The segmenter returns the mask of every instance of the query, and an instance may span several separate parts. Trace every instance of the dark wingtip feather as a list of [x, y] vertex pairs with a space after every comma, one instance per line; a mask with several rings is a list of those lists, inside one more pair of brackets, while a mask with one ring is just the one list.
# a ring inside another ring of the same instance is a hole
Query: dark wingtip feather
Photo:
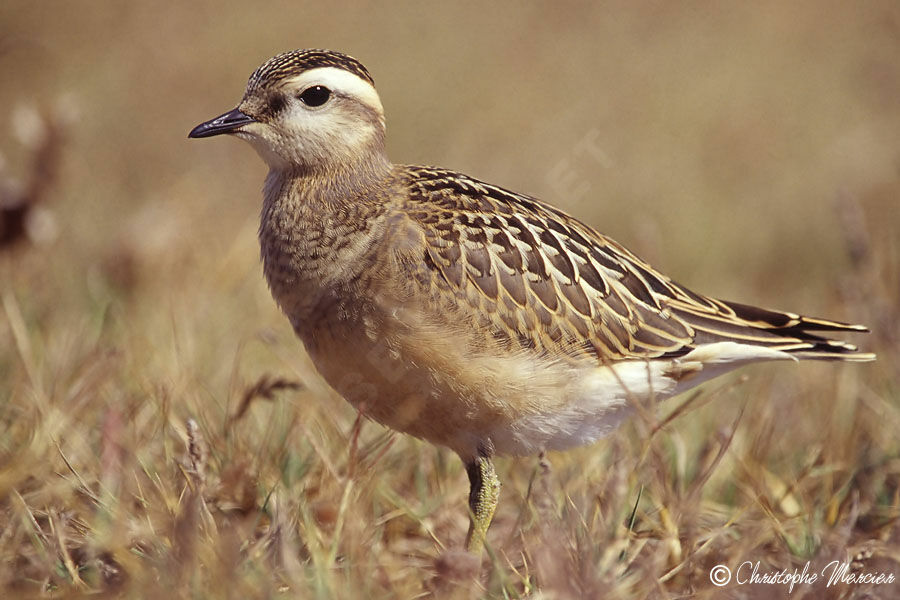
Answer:
[[826, 360], [864, 362], [875, 360], [875, 354], [860, 352], [857, 346], [851, 343], [827, 338], [823, 334], [830, 332], [867, 332], [867, 328], [861, 325], [849, 324], [813, 317], [803, 316], [795, 313], [775, 311], [728, 301], [715, 300], [720, 310], [711, 314], [694, 305], [672, 305], [675, 312], [693, 327], [695, 332], [694, 342], [708, 342], [730, 340], [753, 345], [766, 346], [789, 354], [798, 359]]
[[842, 331], [869, 332], [868, 328], [862, 325], [845, 323], [831, 320], [799, 315], [795, 313], [776, 311], [729, 301], [720, 301], [732, 310], [736, 317], [760, 327], [786, 330], [795, 328], [804, 331]]

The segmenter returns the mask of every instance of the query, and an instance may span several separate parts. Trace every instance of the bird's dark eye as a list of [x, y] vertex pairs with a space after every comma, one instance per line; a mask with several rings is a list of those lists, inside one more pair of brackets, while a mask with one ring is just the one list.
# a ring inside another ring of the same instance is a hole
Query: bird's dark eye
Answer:
[[308, 106], [313, 107], [317, 107], [322, 105], [330, 98], [331, 92], [328, 88], [317, 85], [306, 89], [301, 93], [299, 97], [302, 102]]

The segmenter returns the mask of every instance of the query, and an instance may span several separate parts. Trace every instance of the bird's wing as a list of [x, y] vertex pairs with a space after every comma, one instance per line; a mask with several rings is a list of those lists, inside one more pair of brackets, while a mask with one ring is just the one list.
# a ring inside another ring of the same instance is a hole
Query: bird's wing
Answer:
[[764, 346], [806, 358], [869, 359], [850, 344], [829, 340], [809, 331], [865, 331], [864, 327], [811, 318], [718, 300], [694, 293], [661, 274], [625, 248], [572, 217], [540, 201], [450, 171], [423, 167], [405, 167], [403, 179], [409, 196], [403, 212], [421, 227], [425, 241], [424, 256], [419, 257], [420, 283], [486, 319], [495, 337], [504, 337], [521, 346], [551, 353], [596, 357], [602, 362], [680, 356], [703, 344], [727, 341]]

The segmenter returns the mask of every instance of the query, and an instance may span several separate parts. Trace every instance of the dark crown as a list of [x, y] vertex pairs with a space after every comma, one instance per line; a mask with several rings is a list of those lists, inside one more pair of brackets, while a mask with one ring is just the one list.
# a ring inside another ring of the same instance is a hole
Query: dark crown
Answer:
[[249, 88], [265, 87], [270, 84], [286, 77], [299, 74], [310, 69], [322, 67], [333, 67], [345, 70], [354, 74], [374, 85], [374, 80], [364, 66], [356, 59], [345, 54], [333, 51], [320, 49], [301, 49], [280, 54], [273, 57], [260, 66], [251, 76], [248, 84]]

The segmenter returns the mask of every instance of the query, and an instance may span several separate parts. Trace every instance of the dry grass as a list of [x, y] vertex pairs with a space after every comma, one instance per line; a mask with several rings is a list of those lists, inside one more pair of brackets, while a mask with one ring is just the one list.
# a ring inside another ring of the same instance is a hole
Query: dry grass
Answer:
[[[888, 0], [868, 3], [623, 4], [598, 7], [373, 5], [273, 4], [262, 10], [198, 3], [180, 9], [153, 2], [116, 5], [6, 2], [0, 16], [1, 122], [0, 244], [0, 586], [3, 597], [40, 596], [407, 598], [435, 595], [505, 598], [763, 598], [788, 595], [784, 586], [712, 586], [710, 567], [760, 561], [763, 572], [859, 557], [856, 569], [900, 573], [900, 11]], [[655, 408], [596, 446], [534, 459], [498, 461], [505, 487], [482, 574], [474, 588], [464, 583], [477, 565], [458, 551], [465, 535], [467, 478], [454, 455], [362, 421], [322, 383], [265, 290], [256, 257], [255, 224], [263, 167], [248, 147], [219, 140], [197, 144], [183, 139], [192, 125], [235, 105], [249, 71], [277, 50], [327, 46], [356, 54], [373, 70], [388, 112], [391, 152], [398, 161], [437, 163], [546, 198], [617, 238], [693, 288], [728, 298], [867, 323], [874, 333], [856, 340], [881, 358], [869, 365], [762, 365]], [[898, 586], [821, 586], [795, 586], [793, 598], [898, 597]]]

